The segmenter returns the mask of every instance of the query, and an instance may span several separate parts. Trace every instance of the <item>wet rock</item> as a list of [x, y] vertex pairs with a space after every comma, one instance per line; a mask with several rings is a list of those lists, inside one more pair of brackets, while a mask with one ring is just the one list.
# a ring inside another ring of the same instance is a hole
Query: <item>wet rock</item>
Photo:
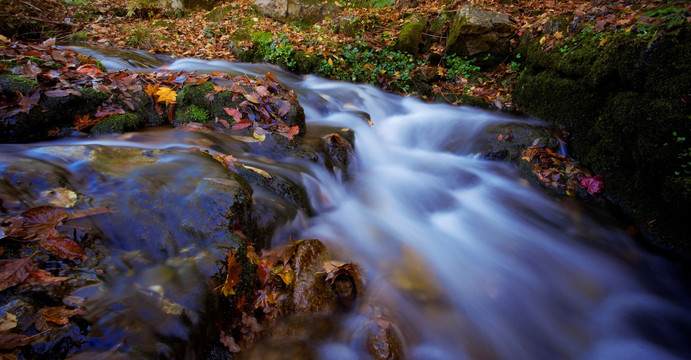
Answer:
[[397, 360], [403, 358], [401, 340], [399, 333], [395, 326], [388, 318], [384, 309], [380, 307], [374, 306], [369, 309], [368, 319], [367, 348], [372, 359], [379, 360]]
[[479, 9], [473, 6], [465, 5], [455, 15], [446, 45], [446, 54], [455, 54], [462, 57], [475, 58], [482, 65], [501, 62], [510, 52], [510, 46], [509, 39], [515, 27], [507, 15]]
[[326, 274], [323, 271], [322, 266], [329, 258], [326, 248], [321, 242], [315, 239], [304, 240], [297, 249], [294, 260], [295, 280], [295, 284], [293, 289], [289, 308], [291, 312], [298, 313], [328, 311], [332, 311], [336, 305], [336, 295], [325, 279]]
[[560, 142], [556, 135], [545, 127], [518, 123], [508, 123], [488, 126], [483, 135], [486, 136], [486, 149], [484, 149], [484, 153], [487, 158], [494, 160], [502, 160], [515, 162], [520, 159], [522, 151], [531, 146], [543, 146], [558, 152], [560, 147]]
[[330, 2], [321, 2], [313, 0], [256, 0], [254, 5], [266, 16], [282, 22], [299, 21], [309, 24], [313, 24], [322, 20], [327, 16], [331, 16], [341, 11], [339, 7]]

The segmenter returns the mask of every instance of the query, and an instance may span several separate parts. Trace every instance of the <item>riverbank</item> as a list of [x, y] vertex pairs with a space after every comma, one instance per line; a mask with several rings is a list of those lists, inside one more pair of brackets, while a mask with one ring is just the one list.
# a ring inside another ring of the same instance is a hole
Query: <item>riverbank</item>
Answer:
[[80, 28], [65, 32], [63, 39], [123, 47], [134, 47], [175, 56], [274, 63], [297, 73], [313, 73], [327, 78], [369, 83], [386, 90], [427, 100], [522, 112], [549, 120], [563, 127], [563, 136], [575, 156], [604, 179], [603, 195], [623, 208], [636, 222], [638, 231], [657, 245], [689, 255], [691, 247], [683, 224], [691, 208], [691, 176], [688, 138], [691, 138], [689, 99], [688, 59], [689, 5], [678, 1], [626, 1], [610, 3], [579, 1], [560, 3], [527, 1], [478, 3], [476, 9], [459, 2], [444, 4], [430, 1], [404, 5], [381, 2], [335, 2], [324, 19], [282, 18], [279, 22], [249, 1], [237, 1], [208, 10], [173, 10], [142, 2], [115, 1], [61, 6], [65, 17]]

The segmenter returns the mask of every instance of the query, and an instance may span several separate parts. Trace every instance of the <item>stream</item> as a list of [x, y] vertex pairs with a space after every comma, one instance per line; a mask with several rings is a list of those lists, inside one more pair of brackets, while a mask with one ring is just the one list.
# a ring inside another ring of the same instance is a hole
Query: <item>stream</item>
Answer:
[[[355, 134], [355, 158], [347, 172], [331, 172], [308, 160], [270, 156], [223, 134], [212, 135], [173, 129], [160, 129], [124, 135], [66, 139], [38, 144], [0, 145], [0, 165], [4, 173], [11, 164], [33, 160], [72, 187], [96, 200], [90, 205], [115, 207], [128, 214], [88, 223], [115, 241], [98, 246], [110, 247], [113, 259], [100, 259], [111, 272], [104, 286], [86, 286], [76, 294], [91, 299], [92, 337], [84, 348], [104, 351], [112, 349], [126, 336], [142, 347], [152, 347], [159, 357], [198, 358], [199, 323], [204, 321], [204, 277], [214, 272], [214, 261], [223, 258], [224, 250], [215, 247], [216, 239], [181, 230], [179, 223], [196, 202], [224, 201], [194, 196], [200, 186], [217, 186], [221, 181], [200, 184], [189, 179], [218, 178], [217, 165], [184, 151], [191, 146], [229, 154], [252, 166], [279, 174], [306, 189], [312, 214], [285, 203], [286, 220], [271, 240], [272, 245], [286, 244], [288, 237], [321, 239], [335, 258], [358, 263], [364, 271], [365, 293], [356, 307], [339, 322], [337, 332], [326, 341], [314, 342], [315, 352], [322, 359], [368, 359], [365, 342], [367, 309], [380, 309], [403, 340], [403, 353], [406, 359], [678, 359], [691, 358], [691, 303], [688, 268], [681, 263], [639, 246], [612, 214], [574, 199], [553, 196], [522, 178], [514, 164], [484, 159], [487, 126], [540, 121], [472, 108], [424, 103], [415, 99], [391, 95], [370, 86], [330, 81], [313, 76], [297, 76], [270, 65], [155, 57], [145, 53], [76, 48], [102, 60], [109, 69], [215, 71], [261, 76], [269, 70], [287, 87], [295, 91], [305, 111], [308, 128], [351, 128]], [[174, 320], [155, 303], [133, 289], [157, 292], [195, 314], [185, 321]], [[162, 202], [170, 214], [159, 218], [138, 211], [138, 203]], [[129, 161], [159, 163], [147, 173], [130, 170]], [[103, 159], [102, 168], [81, 158], [85, 151]], [[160, 345], [171, 339], [187, 344], [179, 347]], [[186, 228], [194, 227], [198, 215], [192, 216]], [[143, 222], [140, 227], [129, 226], [133, 220]], [[153, 187], [165, 189], [154, 194]]]

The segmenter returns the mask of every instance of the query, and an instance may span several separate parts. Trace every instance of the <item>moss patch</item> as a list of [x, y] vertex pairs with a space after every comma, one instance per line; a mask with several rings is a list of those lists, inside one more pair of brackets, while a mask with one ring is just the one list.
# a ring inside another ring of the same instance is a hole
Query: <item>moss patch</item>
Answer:
[[134, 131], [138, 129], [143, 125], [141, 119], [137, 116], [133, 114], [116, 114], [108, 117], [102, 120], [91, 129], [91, 133], [96, 134], [118, 133], [122, 133], [130, 131]]
[[518, 50], [525, 58], [526, 69], [519, 77], [512, 97], [524, 112], [561, 124], [571, 133], [571, 147], [576, 156], [595, 171], [604, 175], [606, 196], [624, 207], [637, 221], [642, 232], [657, 240], [658, 245], [677, 248], [687, 254], [691, 254], [691, 243], [687, 241], [686, 218], [691, 211], [691, 197], [688, 188], [691, 176], [680, 170], [687, 160], [681, 156], [689, 147], [674, 139], [691, 138], [691, 106], [680, 100], [691, 90], [691, 25], [687, 24], [676, 36], [661, 37], [649, 43], [633, 35], [596, 33], [587, 30], [546, 52], [542, 50], [539, 38], [524, 38]]
[[38, 84], [35, 80], [21, 77], [15, 74], [0, 74], [0, 94], [10, 97], [14, 97], [14, 93], [18, 91], [23, 94], [27, 94]]

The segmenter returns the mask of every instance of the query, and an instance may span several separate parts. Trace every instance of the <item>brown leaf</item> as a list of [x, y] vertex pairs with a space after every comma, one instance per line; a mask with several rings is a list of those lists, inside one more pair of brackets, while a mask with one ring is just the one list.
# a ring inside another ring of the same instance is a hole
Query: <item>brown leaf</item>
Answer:
[[29, 209], [10, 219], [5, 236], [15, 238], [27, 240], [34, 240], [40, 237], [45, 233], [55, 229], [58, 226], [62, 224], [62, 221], [68, 217], [67, 211], [65, 209], [44, 205]]
[[229, 334], [227, 334], [223, 331], [221, 331], [220, 336], [220, 342], [227, 347], [230, 352], [235, 353], [239, 352], [242, 350], [238, 344], [236, 343], [234, 338]]
[[222, 288], [222, 293], [226, 296], [235, 294], [233, 287], [240, 282], [240, 276], [242, 272], [242, 264], [238, 263], [235, 257], [235, 252], [228, 251], [227, 256], [227, 275], [226, 279]]
[[9, 260], [4, 260], [0, 261], [1, 266], [0, 267], [0, 291], [1, 291], [21, 283], [28, 277], [33, 269], [33, 263], [30, 257], [11, 261]]
[[71, 279], [68, 277], [56, 277], [46, 270], [40, 269], [33, 270], [22, 284], [22, 286], [39, 285], [52, 285], [57, 284], [65, 280]]
[[22, 96], [19, 102], [19, 112], [28, 113], [32, 107], [38, 105], [40, 98], [40, 91], [34, 90], [27, 95]]
[[72, 260], [85, 260], [87, 259], [85, 251], [82, 247], [70, 239], [59, 234], [57, 230], [54, 229], [46, 233], [39, 241], [40, 245], [46, 250], [62, 258]]
[[13, 349], [17, 347], [24, 346], [30, 344], [34, 339], [33, 335], [32, 337], [20, 334], [4, 334], [0, 336], [0, 349], [5, 350], [9, 350]]
[[67, 309], [65, 305], [61, 305], [61, 306], [45, 308], [41, 310], [42, 314], [45, 316], [45, 320], [59, 325], [65, 325], [69, 323], [69, 318], [75, 316], [80, 316], [86, 314], [86, 310], [82, 307], [78, 307], [72, 310]]
[[49, 97], [64, 97], [69, 95], [70, 94], [66, 91], [64, 90], [48, 90], [50, 91], [45, 91], [44, 94]]

